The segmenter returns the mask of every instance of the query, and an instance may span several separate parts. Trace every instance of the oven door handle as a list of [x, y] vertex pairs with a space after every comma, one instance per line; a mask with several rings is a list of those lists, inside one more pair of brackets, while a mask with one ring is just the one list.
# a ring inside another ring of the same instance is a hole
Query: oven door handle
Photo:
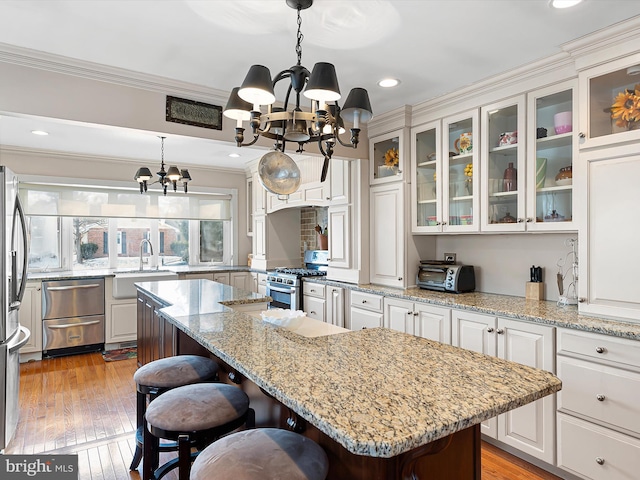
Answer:
[[271, 290], [278, 292], [285, 293], [294, 293], [297, 291], [297, 287], [293, 286], [286, 288], [280, 288], [269, 285], [268, 284], [268, 289]]
[[56, 325], [51, 325], [46, 327], [46, 328], [51, 329], [63, 329], [82, 326], [86, 326], [98, 324], [101, 322], [99, 320], [96, 320], [92, 321], [84, 322], [68, 324]]

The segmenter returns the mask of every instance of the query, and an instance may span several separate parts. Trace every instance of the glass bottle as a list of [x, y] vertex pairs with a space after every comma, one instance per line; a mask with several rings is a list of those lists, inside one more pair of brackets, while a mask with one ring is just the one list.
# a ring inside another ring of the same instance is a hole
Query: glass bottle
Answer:
[[504, 173], [503, 180], [503, 192], [517, 191], [517, 169], [514, 168], [512, 162], [509, 162], [507, 168]]

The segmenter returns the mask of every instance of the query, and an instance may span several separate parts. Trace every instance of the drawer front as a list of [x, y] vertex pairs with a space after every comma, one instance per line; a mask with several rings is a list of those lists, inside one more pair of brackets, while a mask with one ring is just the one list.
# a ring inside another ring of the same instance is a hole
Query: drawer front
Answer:
[[640, 435], [640, 374], [633, 372], [604, 365], [567, 357], [558, 357], [558, 375], [564, 385], [558, 396], [559, 409], [577, 413], [634, 433]]
[[356, 291], [351, 291], [351, 305], [355, 307], [362, 308], [379, 312], [383, 312], [383, 296]]
[[325, 320], [325, 306], [326, 300], [318, 298], [311, 296], [305, 295], [303, 299], [304, 303], [304, 310], [309, 318], [312, 318], [324, 322]]
[[566, 415], [558, 414], [558, 467], [562, 468], [592, 480], [636, 480], [640, 471], [640, 441], [635, 439]]
[[361, 308], [352, 307], [350, 311], [350, 330], [358, 330], [368, 328], [374, 328], [381, 327], [383, 323], [383, 313], [375, 312], [359, 309]]
[[586, 332], [572, 331], [562, 329], [558, 329], [558, 354], [569, 354], [574, 353], [588, 356], [596, 359], [609, 361], [640, 368], [640, 342], [632, 340], [606, 336]]
[[325, 297], [325, 290], [326, 286], [314, 283], [303, 282], [303, 294], [323, 298]]

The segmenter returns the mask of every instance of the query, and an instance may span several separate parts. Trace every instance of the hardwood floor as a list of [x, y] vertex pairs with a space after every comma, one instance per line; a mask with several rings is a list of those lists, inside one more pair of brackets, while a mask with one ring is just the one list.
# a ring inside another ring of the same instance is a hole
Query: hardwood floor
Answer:
[[[141, 479], [138, 471], [128, 471], [135, 447], [134, 435], [135, 427], [135, 385], [132, 377], [137, 367], [135, 359], [112, 362], [104, 362], [100, 353], [91, 353], [21, 364], [20, 417], [15, 437], [4, 452], [8, 454], [37, 454], [42, 453], [77, 454], [79, 462], [79, 480], [100, 480]], [[483, 442], [482, 453], [482, 480], [555, 480], [559, 478], [495, 447]], [[173, 472], [165, 477], [169, 480], [177, 480], [177, 474]], [[160, 461], [166, 461], [172, 454], [163, 454]]]

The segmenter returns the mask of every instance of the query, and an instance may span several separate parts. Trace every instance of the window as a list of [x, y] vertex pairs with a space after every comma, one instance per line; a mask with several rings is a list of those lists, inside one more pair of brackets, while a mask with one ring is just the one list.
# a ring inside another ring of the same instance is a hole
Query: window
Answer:
[[28, 222], [30, 241], [29, 247], [28, 268], [31, 270], [43, 270], [60, 269], [62, 265], [61, 246], [61, 240], [60, 236], [61, 230], [59, 217], [38, 217], [29, 217]]
[[223, 221], [201, 221], [200, 224], [200, 236], [199, 234], [200, 244], [199, 249], [201, 262], [219, 263], [223, 262], [224, 254], [223, 256], [224, 248]]
[[70, 220], [71, 227], [72, 263], [72, 269], [108, 268], [109, 264], [108, 252], [104, 253], [104, 244], [105, 234], [108, 228], [108, 219], [100, 218], [72, 217]]

